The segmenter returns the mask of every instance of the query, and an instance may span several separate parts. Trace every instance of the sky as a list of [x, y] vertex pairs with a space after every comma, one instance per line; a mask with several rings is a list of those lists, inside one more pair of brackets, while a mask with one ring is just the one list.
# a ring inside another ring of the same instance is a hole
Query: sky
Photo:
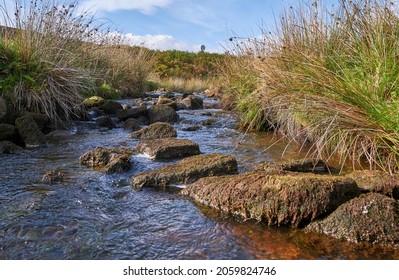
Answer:
[[109, 20], [112, 26], [124, 34], [127, 43], [134, 45], [143, 45], [149, 48], [163, 50], [172, 49], [195, 52], [200, 51], [203, 44], [208, 52], [224, 52], [230, 37], [254, 37], [260, 34], [260, 28], [273, 28], [275, 20], [281, 13], [283, 7], [290, 5], [291, 0], [80, 0], [81, 9], [95, 13], [96, 17]]

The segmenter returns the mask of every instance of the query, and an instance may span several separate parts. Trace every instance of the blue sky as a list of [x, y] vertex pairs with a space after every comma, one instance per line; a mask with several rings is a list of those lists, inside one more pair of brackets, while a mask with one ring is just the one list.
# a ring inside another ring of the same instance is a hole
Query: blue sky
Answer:
[[81, 0], [80, 3], [84, 9], [95, 13], [97, 17], [109, 19], [116, 28], [124, 33], [128, 41], [132, 44], [143, 44], [148, 47], [156, 49], [175, 49], [189, 51], [199, 51], [201, 45], [205, 45], [208, 52], [223, 52], [223, 47], [231, 36], [251, 37], [260, 34], [260, 27], [273, 28], [274, 20], [281, 12], [282, 7], [288, 7], [292, 3], [299, 2], [290, 0]]

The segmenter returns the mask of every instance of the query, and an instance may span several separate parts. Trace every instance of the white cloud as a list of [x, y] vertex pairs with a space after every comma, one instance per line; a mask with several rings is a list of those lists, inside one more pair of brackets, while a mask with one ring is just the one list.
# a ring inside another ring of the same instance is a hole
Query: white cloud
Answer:
[[195, 51], [199, 51], [201, 46], [191, 46], [184, 42], [177, 40], [173, 36], [169, 35], [149, 35], [151, 34], [143, 35], [135, 35], [131, 33], [123, 34], [124, 42], [125, 44], [130, 45], [143, 46], [151, 49], [166, 50], [170, 50]]
[[111, 12], [119, 10], [138, 10], [145, 14], [152, 14], [157, 8], [161, 8], [166, 7], [172, 4], [173, 0], [144, 0], [146, 1], [140, 0], [86, 0], [82, 2], [81, 7], [84, 11], [88, 10], [92, 11], [93, 10], [97, 12]]

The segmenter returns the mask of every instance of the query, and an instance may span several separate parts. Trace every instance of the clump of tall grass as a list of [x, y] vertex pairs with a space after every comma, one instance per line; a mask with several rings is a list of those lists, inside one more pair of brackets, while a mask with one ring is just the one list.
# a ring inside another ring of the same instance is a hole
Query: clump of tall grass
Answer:
[[144, 50], [131, 48], [124, 46], [121, 34], [111, 30], [105, 23], [96, 20], [89, 12], [80, 11], [78, 2], [73, 2], [66, 0], [14, 0], [12, 7], [4, 1], [0, 9], [0, 19], [3, 26], [0, 30], [0, 86], [1, 94], [12, 102], [19, 109], [45, 113], [55, 122], [71, 119], [81, 114], [82, 108], [82, 96], [93, 95], [105, 85], [109, 85], [114, 92], [125, 94], [135, 93], [143, 89], [144, 78], [149, 72], [150, 59]]
[[390, 1], [369, 0], [348, 1], [340, 0], [338, 7], [325, 7], [321, 1], [312, 1], [311, 5], [291, 8], [282, 16], [276, 32], [270, 33], [263, 30], [263, 38], [248, 42], [240, 49], [242, 58], [245, 55], [249, 61], [250, 69], [255, 72], [258, 79], [257, 87], [250, 94], [258, 115], [263, 115], [261, 119], [251, 118], [244, 121], [255, 128], [265, 121], [276, 130], [298, 141], [307, 141], [313, 144], [314, 155], [328, 159], [338, 154], [342, 164], [349, 160], [354, 163], [366, 161], [370, 168], [381, 168], [391, 173], [399, 170], [399, 66], [399, 24], [398, 7]]
[[210, 88], [215, 83], [214, 79], [210, 78], [197, 78], [193, 77], [188, 79], [184, 78], [174, 77], [166, 77], [164, 78], [155, 78], [154, 81], [156, 81], [160, 88], [162, 88], [166, 91], [191, 94], [194, 93], [200, 93]]

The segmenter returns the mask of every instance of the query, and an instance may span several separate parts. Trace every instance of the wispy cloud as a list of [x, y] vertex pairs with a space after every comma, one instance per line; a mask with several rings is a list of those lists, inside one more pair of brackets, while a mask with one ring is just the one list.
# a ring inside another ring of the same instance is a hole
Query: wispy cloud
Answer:
[[136, 35], [129, 33], [123, 35], [124, 41], [125, 44], [130, 45], [143, 46], [152, 49], [165, 50], [176, 49], [174, 50], [193, 51], [199, 51], [201, 46], [191, 46], [184, 42], [177, 40], [173, 36], [169, 35], [149, 35], [151, 34], [143, 35]]
[[173, 0], [144, 0], [146, 1], [138, 0], [86, 0], [81, 2], [81, 6], [82, 10], [88, 10], [92, 11], [93, 10], [97, 12], [111, 12], [119, 10], [137, 10], [145, 14], [152, 14], [157, 8], [161, 8], [166, 7], [173, 3]]

